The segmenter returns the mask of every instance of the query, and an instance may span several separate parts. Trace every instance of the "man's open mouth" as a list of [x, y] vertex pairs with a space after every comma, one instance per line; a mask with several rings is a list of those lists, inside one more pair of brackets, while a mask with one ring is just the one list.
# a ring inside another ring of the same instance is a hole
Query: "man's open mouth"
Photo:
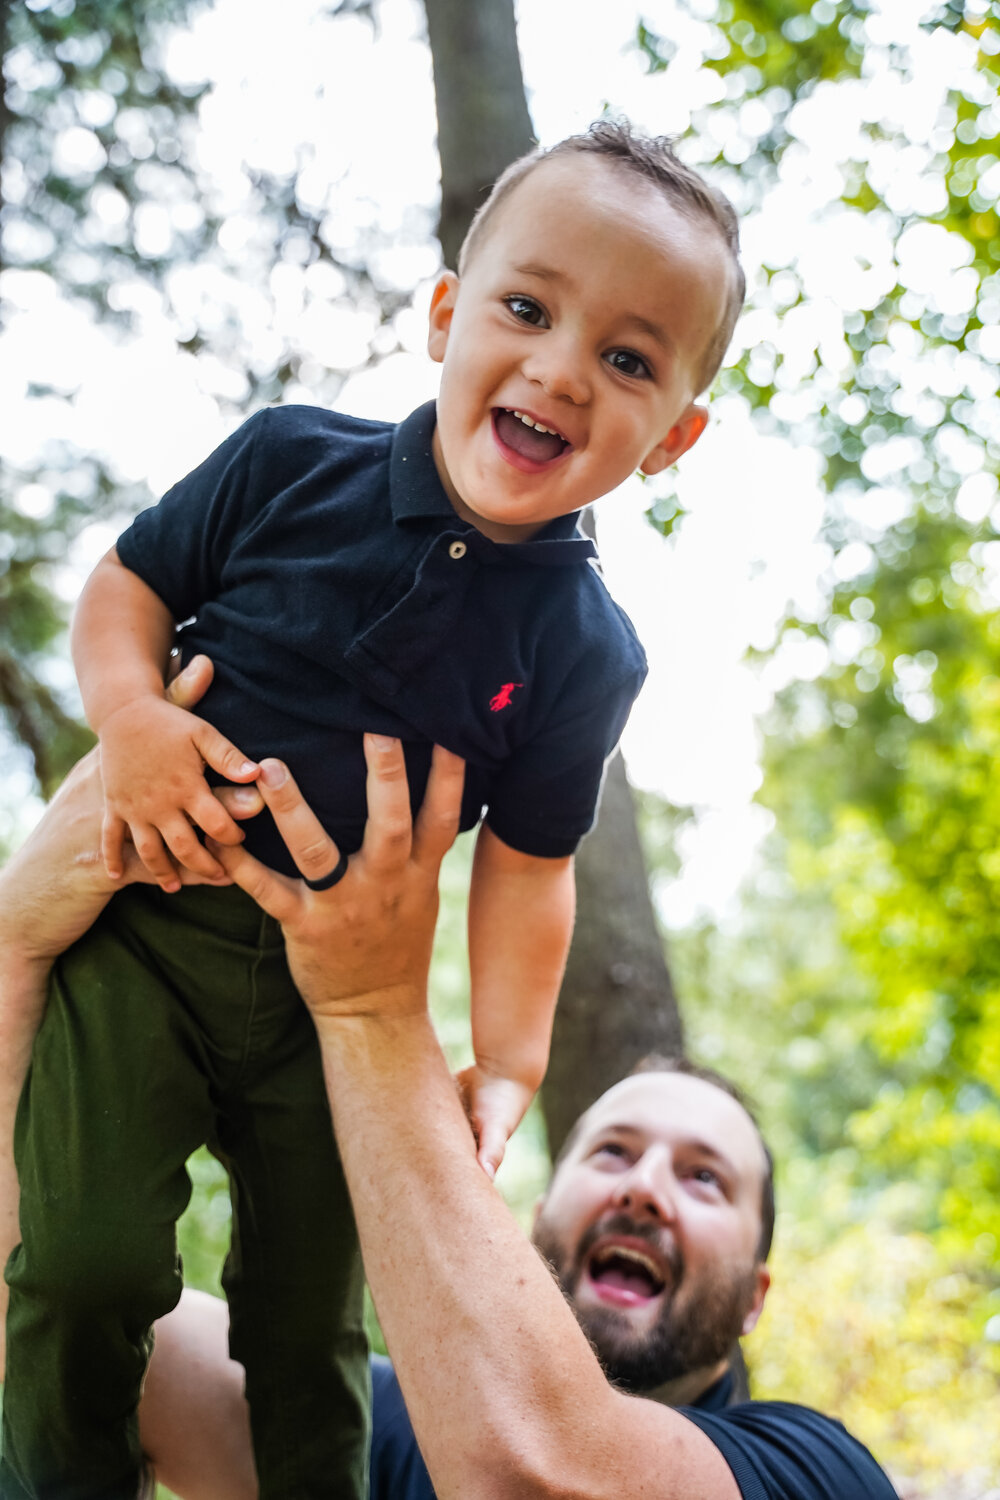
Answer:
[[492, 413], [495, 432], [502, 444], [520, 457], [534, 464], [544, 464], [558, 458], [572, 446], [560, 433], [539, 423], [529, 415], [518, 410], [496, 407]]
[[596, 1246], [586, 1261], [586, 1270], [589, 1280], [612, 1300], [635, 1304], [651, 1300], [662, 1292], [666, 1285], [662, 1266], [650, 1255], [635, 1247], [611, 1243]]

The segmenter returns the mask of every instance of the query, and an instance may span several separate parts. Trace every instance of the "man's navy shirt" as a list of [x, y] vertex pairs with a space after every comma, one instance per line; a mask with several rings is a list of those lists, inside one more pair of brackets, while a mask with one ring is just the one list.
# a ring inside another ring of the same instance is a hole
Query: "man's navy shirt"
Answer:
[[[893, 1487], [870, 1453], [839, 1423], [807, 1407], [785, 1402], [749, 1401], [729, 1406], [733, 1378], [728, 1374], [703, 1394], [696, 1405], [677, 1409], [706, 1433], [730, 1466], [744, 1500], [897, 1500]], [[421, 1456], [391, 1363], [383, 1357], [372, 1357], [373, 1407], [370, 1500], [435, 1500], [434, 1491]]]
[[[154, 590], [179, 623], [184, 662], [203, 651], [216, 663], [214, 684], [196, 709], [254, 760], [270, 754], [286, 760], [302, 791], [344, 853], [360, 847], [366, 814], [362, 731], [398, 736], [403, 741], [414, 807], [421, 801], [433, 744], [438, 742], [467, 760], [461, 827], [472, 828], [482, 815], [502, 841], [527, 854], [550, 857], [569, 855], [593, 822], [605, 760], [617, 742], [647, 667], [631, 623], [609, 596], [593, 563], [594, 545], [577, 531], [575, 515], [558, 518], [525, 543], [495, 544], [456, 515], [440, 482], [431, 450], [436, 408], [430, 402], [399, 425], [356, 419], [315, 407], [277, 407], [258, 412], [118, 539], [119, 559]], [[272, 866], [295, 872], [269, 816], [245, 825], [248, 848]]]

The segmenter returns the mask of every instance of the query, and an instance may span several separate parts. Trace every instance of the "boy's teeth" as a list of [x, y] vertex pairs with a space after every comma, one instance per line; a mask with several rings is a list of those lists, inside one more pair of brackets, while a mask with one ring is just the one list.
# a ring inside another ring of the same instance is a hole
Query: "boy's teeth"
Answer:
[[516, 410], [512, 410], [512, 415], [526, 425], [540, 432], [560, 437], [562, 435], [553, 429], [550, 429], [535, 421], [525, 414]]

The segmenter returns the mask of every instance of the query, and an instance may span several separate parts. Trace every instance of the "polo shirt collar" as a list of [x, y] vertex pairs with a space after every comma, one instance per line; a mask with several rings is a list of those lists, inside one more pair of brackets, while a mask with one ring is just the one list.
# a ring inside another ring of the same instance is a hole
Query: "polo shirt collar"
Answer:
[[704, 1392], [692, 1405], [699, 1410], [708, 1411], [719, 1411], [723, 1410], [733, 1403], [734, 1381], [732, 1370], [728, 1368], [719, 1379]]
[[578, 531], [579, 512], [554, 519], [528, 542], [498, 544], [492, 542], [456, 514], [441, 483], [433, 458], [432, 440], [436, 419], [436, 402], [430, 401], [421, 406], [396, 427], [393, 435], [390, 464], [390, 505], [395, 523], [431, 517], [452, 520], [457, 530], [473, 532], [477, 540], [476, 552], [485, 559], [548, 565], [579, 564], [597, 555], [593, 542]]

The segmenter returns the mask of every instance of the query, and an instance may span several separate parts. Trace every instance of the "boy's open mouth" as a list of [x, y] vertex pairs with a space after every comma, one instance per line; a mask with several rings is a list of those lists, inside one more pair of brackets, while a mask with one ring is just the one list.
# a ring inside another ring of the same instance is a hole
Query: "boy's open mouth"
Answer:
[[534, 464], [544, 464], [558, 458], [572, 446], [557, 432], [540, 425], [527, 415], [514, 409], [494, 408], [492, 413], [495, 432], [502, 444], [520, 457]]

